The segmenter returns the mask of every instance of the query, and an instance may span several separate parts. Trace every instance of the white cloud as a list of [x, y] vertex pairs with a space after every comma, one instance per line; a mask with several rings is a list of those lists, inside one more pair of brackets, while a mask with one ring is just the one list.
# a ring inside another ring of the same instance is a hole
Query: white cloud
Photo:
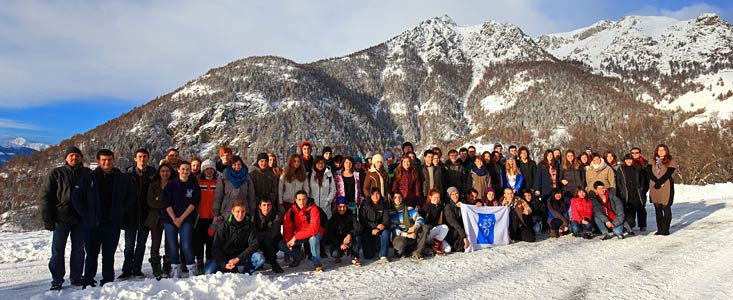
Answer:
[[716, 13], [727, 20], [730, 15], [731, 11], [723, 9], [723, 8], [705, 3], [694, 3], [675, 10], [666, 9], [653, 6], [645, 6], [631, 13], [633, 15], [654, 15], [665, 16], [681, 20], [693, 19], [704, 13]]
[[0, 128], [7, 129], [28, 130], [45, 130], [41, 127], [36, 125], [26, 123], [18, 122], [13, 120], [5, 119], [0, 119]]

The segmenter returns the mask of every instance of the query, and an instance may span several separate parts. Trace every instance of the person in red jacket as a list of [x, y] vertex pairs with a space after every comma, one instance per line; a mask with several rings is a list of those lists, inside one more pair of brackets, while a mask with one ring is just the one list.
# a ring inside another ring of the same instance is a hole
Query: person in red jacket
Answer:
[[301, 244], [309, 244], [312, 256], [312, 261], [315, 267], [315, 271], [323, 271], [323, 265], [321, 264], [320, 245], [320, 241], [325, 232], [320, 223], [320, 212], [317, 206], [309, 202], [307, 192], [300, 190], [295, 193], [295, 204], [284, 214], [283, 223], [283, 232], [284, 240], [280, 241], [279, 249], [294, 259], [288, 266], [293, 267], [298, 266], [302, 258], [302, 252], [297, 250]]
[[574, 197], [571, 201], [571, 212], [572, 216], [570, 225], [573, 236], [578, 237], [582, 236], [583, 238], [588, 239], [592, 238], [593, 222], [592, 224], [593, 216], [593, 204], [591, 200], [586, 197], [586, 192], [583, 187], [578, 187], [575, 192]]
[[409, 207], [419, 208], [423, 204], [422, 199], [420, 181], [417, 170], [412, 164], [412, 160], [407, 156], [403, 156], [400, 163], [395, 172], [394, 180], [392, 186], [392, 191], [399, 191], [403, 195], [405, 204]]

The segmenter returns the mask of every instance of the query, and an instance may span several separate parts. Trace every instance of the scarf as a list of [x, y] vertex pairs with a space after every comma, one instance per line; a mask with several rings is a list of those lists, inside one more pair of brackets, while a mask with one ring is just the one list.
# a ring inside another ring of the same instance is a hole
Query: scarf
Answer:
[[409, 211], [407, 206], [404, 202], [399, 205], [395, 205], [395, 208], [399, 213], [401, 210], [402, 214], [402, 222], [406, 229], [408, 229], [412, 227], [411, 220], [409, 216]]
[[485, 176], [488, 172], [488, 171], [485, 165], [481, 165], [483, 166], [480, 168], [478, 168], [474, 165], [472, 168], [472, 172], [478, 175], [479, 176]]
[[591, 162], [590, 167], [596, 171], [597, 172], [599, 172], [606, 168], [608, 166], [606, 162], [602, 160], [600, 164], [595, 164]]
[[655, 157], [655, 164], [656, 172], [657, 174], [661, 173], [661, 167], [663, 163], [662, 162], [662, 158], [658, 157]]
[[644, 167], [643, 164], [643, 158], [640, 154], [639, 159], [635, 159], [634, 162], [636, 165], [643, 168]]
[[246, 165], [244, 165], [242, 169], [238, 172], [233, 170], [231, 167], [227, 167], [226, 170], [227, 177], [235, 188], [239, 188], [247, 179], [248, 169]]

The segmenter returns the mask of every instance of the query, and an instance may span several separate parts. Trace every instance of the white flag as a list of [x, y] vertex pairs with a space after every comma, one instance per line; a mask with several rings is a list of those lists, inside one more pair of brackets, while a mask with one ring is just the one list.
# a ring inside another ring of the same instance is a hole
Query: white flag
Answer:
[[470, 245], [467, 251], [473, 251], [501, 245], [509, 244], [509, 209], [505, 206], [486, 206], [478, 207], [474, 205], [462, 204], [461, 209], [465, 231]]

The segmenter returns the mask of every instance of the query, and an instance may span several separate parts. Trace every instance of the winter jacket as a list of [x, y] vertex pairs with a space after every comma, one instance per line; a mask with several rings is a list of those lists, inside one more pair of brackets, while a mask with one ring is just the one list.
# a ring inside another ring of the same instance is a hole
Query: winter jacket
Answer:
[[149, 209], [144, 225], [151, 229], [157, 228], [161, 225], [160, 219], [163, 209], [163, 188], [162, 188], [159, 180], [154, 180], [149, 186], [147, 194], [147, 202]]
[[255, 195], [254, 186], [252, 182], [252, 178], [248, 176], [245, 182], [240, 185], [239, 188], [236, 189], [224, 171], [221, 176], [217, 181], [215, 190], [213, 206], [212, 206], [215, 216], [221, 216], [226, 219], [231, 213], [232, 206], [236, 200], [244, 200], [246, 204], [248, 212], [253, 211], [257, 206], [257, 202]]
[[350, 209], [343, 214], [336, 213], [329, 220], [327, 228], [326, 242], [335, 247], [342, 244], [345, 237], [350, 234], [352, 238], [355, 238], [361, 234], [361, 225]]
[[[79, 216], [81, 216], [86, 225], [94, 227], [105, 224], [116, 224], [121, 226], [124, 220], [124, 212], [128, 210], [135, 204], [136, 198], [136, 192], [127, 175], [123, 173], [117, 168], [113, 168], [110, 174], [104, 174], [101, 168], [97, 168], [83, 176], [75, 186], [72, 195], [72, 199], [74, 207]], [[99, 183], [101, 176], [111, 176], [113, 187], [110, 206], [105, 220], [103, 209], [103, 202], [104, 197], [100, 194]]]
[[208, 219], [213, 219], [216, 215], [214, 214], [213, 207], [215, 196], [216, 187], [218, 182], [217, 174], [216, 172], [214, 177], [210, 179], [206, 179], [206, 177], [202, 174], [198, 177], [197, 181], [201, 190], [201, 197], [198, 207], [197, 205], [198, 216], [199, 218]]
[[461, 195], [464, 195], [468, 194], [469, 187], [471, 186], [471, 180], [465, 167], [461, 164], [459, 159], [455, 164], [448, 161], [445, 163], [446, 179], [446, 189], [450, 187], [456, 187]]
[[491, 182], [491, 177], [488, 173], [483, 176], [479, 176], [479, 175], [472, 171], [471, 170], [470, 175], [472, 185], [471, 186], [472, 188], [477, 190], [479, 194], [478, 198], [480, 199], [484, 198], [484, 194], [487, 188], [491, 186], [492, 180]]
[[559, 201], [553, 198], [548, 200], [547, 208], [548, 212], [548, 216], [547, 223], [549, 224], [554, 219], [559, 219], [563, 222], [563, 226], [568, 226], [569, 224], [568, 213], [570, 205], [566, 199], [562, 197]]
[[[571, 166], [566, 169], [560, 168], [559, 172], [558, 180], [562, 185], [562, 191], [565, 196], [572, 197], [577, 188], [586, 186], [585, 169], [580, 164], [579, 167], [575, 168]], [[562, 184], [562, 179], [563, 180], [567, 180], [569, 182], [566, 184]]]
[[[343, 176], [341, 172], [342, 171], [338, 171], [334, 177], [334, 181], [336, 186], [336, 197], [343, 196], [348, 199], [351, 197], [346, 197], [346, 190], [344, 184]], [[361, 176], [359, 172], [353, 172], [353, 176], [355, 184], [354, 190], [355, 192], [354, 198], [356, 203], [360, 204], [363, 198], [361, 194], [360, 183], [361, 185]]]
[[[540, 196], [544, 198], [548, 198], [551, 194], [553, 189], [553, 184], [552, 179], [549, 168], [543, 164], [540, 164], [537, 169], [533, 189], [540, 192]], [[561, 183], [559, 177], [560, 173], [557, 169], [556, 178], [556, 183], [559, 187]]]
[[[513, 186], [510, 182], [508, 175], [505, 170], [504, 172], [503, 170], [502, 175], [503, 188], [510, 188], [518, 192], [521, 191], [522, 187], [524, 183], [524, 177], [522, 173], [518, 173], [515, 178]], [[485, 194], [485, 191], [480, 191], [481, 195]]]
[[525, 187], [532, 188], [534, 187], [535, 179], [536, 181], [537, 166], [536, 162], [530, 159], [527, 163], [522, 163], [521, 159], [517, 158], [517, 165], [521, 173], [523, 174]]
[[257, 237], [256, 230], [252, 227], [249, 214], [242, 222], [238, 222], [232, 216], [217, 229], [213, 239], [212, 254], [215, 261], [223, 271], [225, 267], [230, 259], [239, 258], [241, 262], [249, 259], [259, 249], [259, 243]]
[[572, 221], [576, 222], [581, 223], [584, 218], [591, 221], [593, 220], [593, 201], [587, 198], [573, 198], [571, 201]]
[[308, 192], [307, 176], [305, 181], [300, 181], [294, 178], [292, 182], [286, 181], [284, 174], [280, 176], [278, 187], [278, 204], [281, 205], [285, 202], [293, 204], [295, 201], [295, 193], [300, 190]]
[[258, 238], [265, 240], [282, 239], [281, 231], [282, 223], [282, 216], [273, 209], [268, 215], [263, 215], [258, 208], [252, 217], [252, 222], [258, 234]]
[[[174, 214], [174, 216], [179, 217], [187, 210], [190, 205], [196, 206], [199, 204], [201, 196], [201, 191], [197, 181], [191, 176], [186, 182], [182, 182], [178, 177], [170, 181], [163, 190], [163, 208], [161, 212], [161, 223], [169, 224], [173, 224], [173, 221], [167, 212], [167, 208], [172, 207]], [[185, 222], [194, 222], [197, 214], [195, 210], [187, 216]]]
[[592, 165], [586, 166], [585, 171], [587, 184], [586, 189], [588, 191], [594, 190], [594, 184], [597, 180], [603, 182], [605, 187], [613, 193], [615, 193], [616, 187], [615, 173], [613, 169], [607, 165], [605, 161], [602, 161], [600, 166], [596, 169], [593, 168]]
[[[299, 208], [297, 204], [294, 204], [285, 214], [283, 220], [283, 235], [286, 242], [291, 240], [294, 236], [296, 240], [302, 240], [307, 239], [319, 233], [326, 234], [320, 222], [320, 212], [317, 206], [309, 203], [304, 209]], [[294, 220], [292, 220], [290, 211], [294, 211]]]
[[382, 199], [379, 203], [375, 204], [370, 200], [364, 201], [361, 207], [358, 211], [359, 215], [359, 221], [361, 225], [363, 232], [370, 232], [374, 229], [380, 224], [382, 224], [386, 230], [388, 229], [390, 224], [389, 205], [386, 201]]
[[332, 203], [336, 195], [336, 188], [333, 176], [329, 169], [325, 169], [324, 176], [321, 184], [319, 185], [315, 175], [316, 171], [314, 170], [309, 177], [309, 188], [308, 193], [309, 197], [313, 198], [316, 205], [323, 209], [329, 219], [330, 218], [333, 210]]
[[80, 222], [81, 218], [74, 208], [72, 201], [72, 191], [81, 178], [92, 171], [88, 168], [81, 165], [75, 168], [65, 163], [64, 165], [53, 169], [48, 175], [41, 194], [40, 207], [43, 222], [48, 223], [75, 223]]
[[137, 196], [135, 201], [130, 210], [127, 211], [125, 215], [125, 221], [122, 228], [129, 229], [137, 229], [145, 223], [149, 209], [147, 202], [147, 194], [150, 183], [157, 172], [155, 168], [147, 166], [141, 171], [135, 166], [131, 166], [126, 169], [126, 173], [130, 178], [130, 183], [132, 184]]
[[618, 196], [626, 203], [631, 200], [636, 201], [640, 201], [643, 205], [645, 203], [642, 197], [642, 188], [643, 182], [641, 174], [643, 170], [637, 166], [632, 164], [632, 166], [627, 166], [623, 165], [619, 168], [617, 180]]
[[649, 180], [649, 193], [650, 201], [655, 204], [670, 205], [673, 203], [674, 191], [674, 181], [672, 175], [677, 167], [676, 163], [672, 160], [666, 165], [661, 165], [659, 171], [656, 170], [656, 162], [651, 162], [646, 168], [647, 177]]
[[610, 219], [611, 213], [605, 210], [602, 202], [600, 196], [596, 195], [591, 198], [593, 202], [593, 207], [594, 217], [598, 218], [604, 223], [608, 221], [611, 221], [614, 227], [622, 225], [625, 220], [624, 207], [624, 203], [617, 197], [609, 191], [607, 191], [606, 194], [608, 198], [607, 201], [610, 201], [610, 207], [615, 218], [612, 220]]
[[274, 202], [278, 200], [278, 178], [272, 170], [271, 168], [260, 169], [259, 167], [255, 167], [249, 174], [253, 184], [255, 197], [255, 201], [266, 198]]
[[[395, 213], [390, 216], [390, 226], [393, 237], [400, 236], [407, 236], [409, 228], [402, 222], [403, 220], [404, 212], [398, 209]], [[412, 221], [414, 225], [419, 228], [426, 223], [420, 214], [414, 208], [408, 207], [407, 212], [408, 216]]]
[[413, 173], [412, 171], [403, 171], [399, 179], [396, 174], [392, 188], [393, 192], [399, 190], [403, 196], [403, 200], [405, 204], [411, 207], [418, 206], [422, 204], [422, 193], [418, 176], [416, 176], [417, 172]]
[[[513, 207], [517, 215], [530, 215], [533, 213], [533, 209], [531, 208], [530, 204], [526, 202], [522, 197], [515, 196], [511, 199], [507, 199], [503, 197], [501, 200], [501, 205], [509, 207], [510, 209]], [[524, 220], [521, 217], [520, 220]]]
[[442, 204], [435, 205], [431, 203], [426, 203], [419, 211], [420, 215], [424, 218], [426, 224], [433, 226], [433, 227], [445, 223], [444, 209]]
[[444, 209], [445, 220], [451, 232], [455, 232], [459, 239], [463, 239], [467, 237], [463, 224], [461, 209], [450, 200], [449, 200]]
[[389, 176], [384, 169], [377, 170], [372, 166], [369, 171], [366, 175], [362, 189], [363, 194], [366, 198], [370, 198], [370, 193], [372, 188], [377, 188], [381, 193], [382, 189], [383, 191], [382, 197], [387, 197], [391, 192], [389, 181]]
[[[434, 188], [441, 192], [441, 196], [445, 196], [444, 194], [447, 187], [444, 186], [445, 181], [446, 181], [444, 173], [445, 171], [443, 167], [437, 166], [430, 166], [433, 170], [433, 188]], [[423, 166], [419, 169], [422, 179], [422, 195], [425, 196], [429, 194], [430, 190], [430, 180], [429, 171], [427, 166]]]

